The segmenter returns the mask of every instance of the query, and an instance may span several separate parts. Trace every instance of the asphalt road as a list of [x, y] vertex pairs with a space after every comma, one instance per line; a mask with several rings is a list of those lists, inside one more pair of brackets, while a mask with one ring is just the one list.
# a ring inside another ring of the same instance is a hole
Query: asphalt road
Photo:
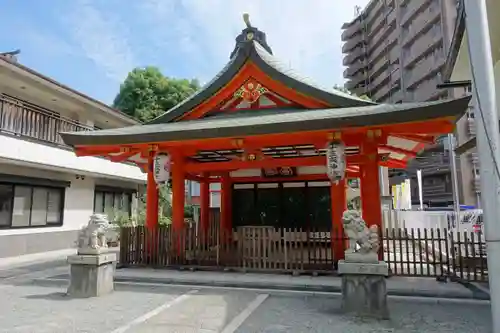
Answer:
[[358, 318], [340, 313], [340, 297], [333, 295], [316, 295], [301, 293], [270, 293], [265, 291], [216, 288], [197, 288], [131, 283], [117, 283], [115, 293], [103, 297], [90, 299], [71, 299], [65, 295], [66, 282], [50, 278], [67, 271], [67, 267], [53, 267], [48, 265], [30, 271], [26, 269], [1, 275], [0, 280], [0, 333], [95, 333], [149, 333], [220, 332], [224, 333], [283, 332], [323, 332], [327, 333], [374, 332], [442, 332], [467, 333], [491, 331], [489, 303], [470, 301], [451, 301], [438, 303], [433, 300], [401, 299], [390, 298], [391, 319], [386, 321]]

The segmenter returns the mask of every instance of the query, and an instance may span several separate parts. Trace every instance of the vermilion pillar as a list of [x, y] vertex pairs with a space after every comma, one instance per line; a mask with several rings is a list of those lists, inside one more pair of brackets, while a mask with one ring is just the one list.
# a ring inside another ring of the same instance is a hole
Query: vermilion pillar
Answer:
[[345, 250], [343, 238], [343, 229], [342, 220], [343, 212], [347, 209], [346, 190], [346, 181], [342, 180], [336, 184], [332, 183], [330, 191], [331, 197], [331, 202], [332, 238], [332, 244], [334, 253], [334, 257], [335, 261], [344, 259], [344, 252]]
[[183, 156], [177, 154], [173, 156], [173, 162], [171, 166], [172, 184], [172, 225], [174, 230], [179, 230], [183, 229], [184, 225], [184, 216], [185, 194], [185, 186], [184, 163]]
[[221, 180], [221, 229], [228, 230], [232, 229], [232, 198], [231, 199], [232, 193], [232, 185], [231, 180], [229, 175], [224, 175]]
[[154, 152], [150, 152], [148, 159], [147, 187], [146, 194], [146, 227], [152, 229], [158, 227], [158, 210], [159, 198], [157, 185], [154, 178]]
[[210, 200], [210, 184], [207, 179], [200, 183], [200, 225], [202, 229], [203, 230], [207, 230], [209, 227], [209, 222]]
[[[378, 157], [377, 144], [371, 141], [367, 141], [362, 146], [362, 154], [364, 157], [364, 162], [362, 166], [360, 166], [361, 180], [361, 198], [362, 216], [368, 226], [377, 225], [381, 233], [382, 229], [382, 212], [379, 180]], [[383, 259], [382, 246], [379, 255], [379, 260]]]

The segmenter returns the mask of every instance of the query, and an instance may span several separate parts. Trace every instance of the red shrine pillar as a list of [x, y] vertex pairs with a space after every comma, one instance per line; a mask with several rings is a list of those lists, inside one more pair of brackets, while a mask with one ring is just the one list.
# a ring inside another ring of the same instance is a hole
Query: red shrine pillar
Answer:
[[346, 180], [344, 179], [336, 184], [332, 183], [330, 188], [331, 200], [331, 212], [332, 228], [331, 237], [332, 245], [334, 253], [334, 260], [336, 261], [344, 259], [345, 245], [343, 239], [343, 227], [342, 220], [343, 212], [347, 209], [346, 190]]
[[154, 178], [154, 160], [155, 154], [154, 150], [149, 152], [148, 161], [147, 186], [146, 193], [146, 227], [150, 229], [155, 229], [158, 225], [158, 215], [159, 211], [158, 209], [159, 199], [159, 195], [157, 185]]
[[232, 187], [231, 179], [229, 174], [225, 174], [221, 180], [221, 230], [228, 231], [232, 229]]
[[184, 227], [184, 216], [185, 194], [185, 184], [184, 163], [183, 156], [179, 154], [174, 154], [172, 163], [171, 167], [172, 185], [172, 226], [175, 231], [182, 230]]
[[208, 175], [204, 175], [204, 180], [200, 184], [200, 225], [202, 230], [208, 230], [209, 226], [210, 208], [210, 183], [208, 180]]
[[[362, 216], [368, 227], [376, 224], [379, 228], [379, 232], [382, 232], [382, 215], [381, 198], [379, 180], [378, 155], [378, 150], [376, 142], [369, 140], [371, 141], [365, 141], [361, 147], [362, 152], [361, 153], [364, 158], [364, 163], [360, 166], [361, 194], [361, 198]], [[379, 260], [383, 260], [383, 250], [381, 245], [379, 253]]]

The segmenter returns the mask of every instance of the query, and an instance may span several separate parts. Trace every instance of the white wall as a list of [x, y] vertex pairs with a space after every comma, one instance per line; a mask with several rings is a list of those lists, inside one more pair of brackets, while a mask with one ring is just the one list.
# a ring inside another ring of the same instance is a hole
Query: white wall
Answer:
[[84, 179], [77, 179], [75, 174], [30, 168], [17, 165], [2, 164], [0, 166], [0, 173], [62, 181], [67, 181], [72, 182], [70, 186], [65, 188], [63, 225], [59, 227], [26, 228], [20, 229], [8, 229], [0, 230], [0, 237], [6, 235], [14, 235], [53, 232], [75, 230], [79, 229], [88, 223], [88, 219], [93, 212], [94, 204], [94, 190], [96, 184], [136, 189], [137, 185], [132, 182], [127, 182], [105, 179], [98, 179], [86, 176]]
[[73, 151], [53, 147], [40, 144], [5, 135], [0, 135], [0, 158], [13, 161], [26, 162], [35, 165], [39, 165], [58, 169], [61, 171], [71, 171], [80, 174], [92, 176], [102, 176], [116, 179], [133, 181], [143, 184], [146, 180], [146, 175], [142, 173], [138, 167], [121, 163], [114, 163], [102, 158], [94, 157], [77, 157]]

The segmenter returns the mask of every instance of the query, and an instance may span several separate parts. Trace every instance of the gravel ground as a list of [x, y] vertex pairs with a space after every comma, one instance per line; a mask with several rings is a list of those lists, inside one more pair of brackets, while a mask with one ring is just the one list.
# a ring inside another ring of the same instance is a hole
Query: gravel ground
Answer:
[[[353, 317], [340, 313], [340, 298], [336, 296], [274, 293], [265, 298], [267, 291], [223, 289], [194, 289], [187, 287], [174, 287], [166, 285], [152, 285], [132, 283], [117, 284], [115, 293], [103, 297], [90, 299], [71, 299], [65, 295], [66, 281], [51, 280], [50, 276], [60, 274], [67, 269], [62, 267], [53, 270], [51, 275], [46, 272], [23, 274], [23, 279], [4, 279], [0, 286], [0, 333], [153, 333], [157, 332], [168, 333], [200, 332], [205, 333], [225, 332], [251, 333], [264, 332], [323, 332], [327, 333], [376, 332], [421, 332], [486, 333], [491, 331], [490, 310], [488, 303], [467, 301], [437, 303], [432, 300], [390, 299], [391, 320], [381, 321]], [[235, 329], [227, 331], [229, 326]]]
[[248, 319], [237, 332], [241, 333], [260, 332], [310, 332], [348, 333], [381, 332], [449, 332], [458, 333], [491, 332], [491, 325], [490, 308], [488, 304], [456, 303], [433, 303], [428, 301], [414, 300], [390, 300], [391, 319], [383, 321], [358, 318], [340, 313], [340, 299], [329, 297], [269, 297]]

